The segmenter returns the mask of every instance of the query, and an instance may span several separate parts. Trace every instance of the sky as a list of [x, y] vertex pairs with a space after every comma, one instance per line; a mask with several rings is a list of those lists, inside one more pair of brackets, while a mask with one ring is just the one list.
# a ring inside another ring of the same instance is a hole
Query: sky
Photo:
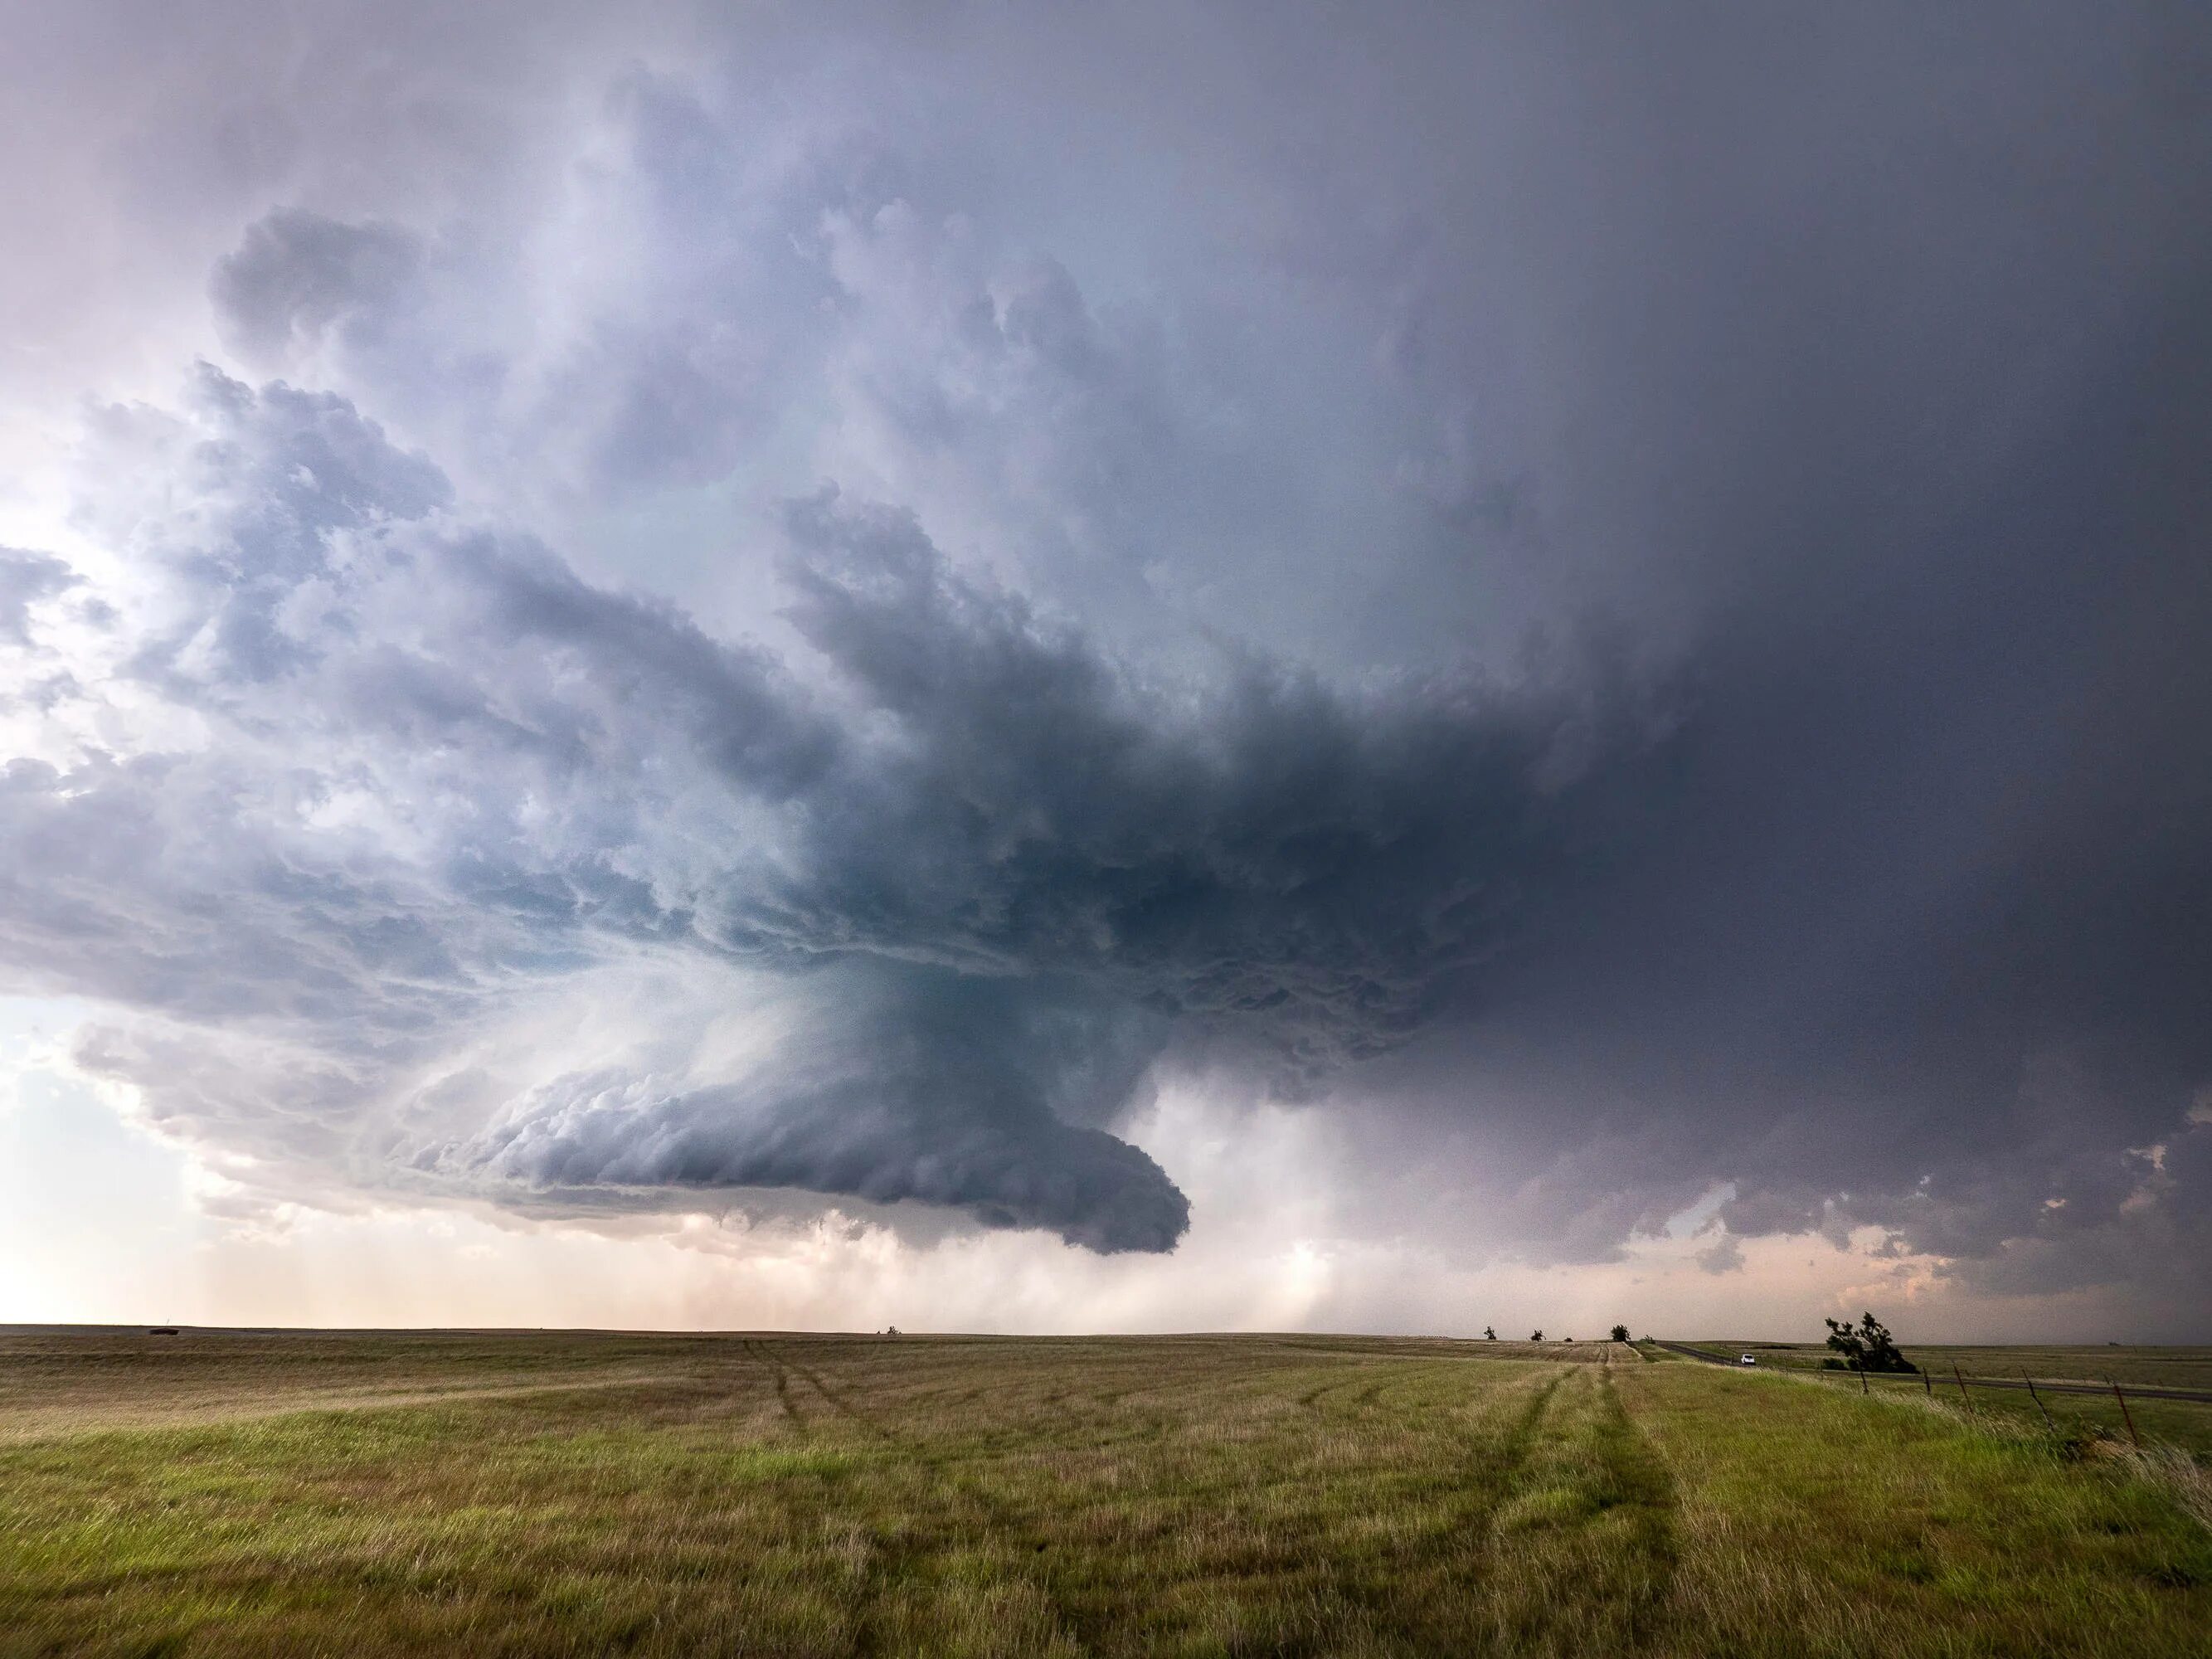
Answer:
[[2212, 20], [2191, 5], [1750, 5], [228, 4], [0, 4], [0, 1321], [1013, 1330], [1287, 1329], [1817, 1337], [1824, 1315], [1875, 1308], [1905, 1340], [2212, 1340]]

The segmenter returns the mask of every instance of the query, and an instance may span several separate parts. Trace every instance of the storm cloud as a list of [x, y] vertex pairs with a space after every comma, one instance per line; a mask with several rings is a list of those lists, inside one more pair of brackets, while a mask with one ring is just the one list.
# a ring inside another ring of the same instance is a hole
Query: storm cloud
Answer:
[[237, 1156], [270, 1195], [465, 1197], [537, 1214], [823, 1199], [1037, 1229], [1099, 1251], [1172, 1249], [1193, 1219], [1176, 1173], [1133, 1143], [1164, 1082], [1330, 1116], [1348, 1150], [1323, 1176], [1352, 1225], [1548, 1261], [1603, 1261], [1705, 1199], [1716, 1275], [1762, 1235], [1877, 1236], [1995, 1296], [2107, 1287], [2203, 1321], [2212, 1242], [2212, 114], [2203, 23], [2150, 6], [2021, 9], [2001, 40], [1946, 8], [1476, 17], [1451, 10], [914, 18], [561, 20], [514, 58], [512, 20], [334, 9], [287, 78], [260, 74], [264, 42], [200, 43], [251, 109], [160, 96], [82, 117], [118, 212], [194, 256], [171, 392], [104, 389], [52, 469], [62, 531], [0, 552], [0, 636], [15, 746], [0, 790], [0, 971], [13, 989], [98, 1004], [78, 1053], [177, 1136]]
[[[1188, 1205], [1152, 1160], [1106, 1133], [1171, 1042], [1225, 1044], [1294, 1091], [1402, 1041], [1441, 980], [1504, 945], [1528, 888], [1553, 878], [1591, 779], [1650, 741], [1629, 707], [1565, 693], [1412, 681], [1354, 696], [1241, 650], [1210, 673], [1147, 679], [1012, 594], [960, 577], [907, 514], [821, 495], [790, 504], [785, 579], [811, 676], [756, 647], [714, 641], [672, 606], [585, 585], [540, 544], [473, 525], [450, 509], [447, 481], [334, 395], [246, 385], [204, 368], [183, 416], [115, 421], [99, 472], [168, 459], [192, 509], [112, 524], [143, 580], [109, 678], [197, 717], [191, 749], [13, 770], [9, 960], [37, 966], [41, 983], [251, 1040], [282, 1056], [280, 1073], [207, 1101], [189, 1042], [90, 1039], [87, 1061], [146, 1091], [165, 1118], [221, 1118], [268, 1153], [343, 1156], [351, 1172], [544, 1188], [799, 1188], [884, 1202], [924, 1199], [1108, 1249], [1172, 1246]], [[621, 958], [698, 963], [775, 1034], [735, 1074], [605, 1064], [535, 1082], [473, 1134], [432, 1144], [437, 1069], [533, 998]]]

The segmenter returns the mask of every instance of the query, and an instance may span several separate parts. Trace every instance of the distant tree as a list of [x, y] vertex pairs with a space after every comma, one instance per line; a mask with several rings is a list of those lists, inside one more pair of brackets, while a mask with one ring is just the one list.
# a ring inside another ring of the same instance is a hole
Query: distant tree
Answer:
[[1494, 1328], [1490, 1326], [1486, 1326], [1483, 1334], [1484, 1340], [1494, 1341], [1498, 1340]]
[[1541, 1342], [1544, 1339], [1544, 1334], [1540, 1328], [1537, 1328], [1532, 1333], [1531, 1342]]
[[1624, 1324], [1616, 1323], [1611, 1329], [1609, 1340], [1618, 1343], [1626, 1343], [1629, 1340], [1628, 1328]]
[[1825, 1342], [1834, 1356], [1823, 1362], [1826, 1367], [1876, 1373], [1912, 1373], [1917, 1370], [1896, 1347], [1889, 1331], [1868, 1310], [1857, 1327], [1829, 1317], [1824, 1321], [1830, 1332]]

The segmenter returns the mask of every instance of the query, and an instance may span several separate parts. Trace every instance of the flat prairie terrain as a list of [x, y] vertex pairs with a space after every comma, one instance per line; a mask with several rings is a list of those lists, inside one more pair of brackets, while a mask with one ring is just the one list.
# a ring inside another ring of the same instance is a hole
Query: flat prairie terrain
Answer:
[[[1907, 1357], [1941, 1376], [1948, 1376], [1954, 1364], [1969, 1379], [1982, 1376], [2103, 1383], [2117, 1379], [2122, 1385], [2185, 1389], [2212, 1393], [2212, 1346], [2101, 1345], [2057, 1346], [1925, 1345], [1903, 1344]], [[1729, 1356], [1752, 1352], [1764, 1363], [1817, 1366], [1830, 1354], [1822, 1344], [1701, 1340], [1690, 1344]]]
[[2200, 1471], [2189, 1462], [2065, 1444], [1906, 1396], [1868, 1399], [1797, 1378], [1644, 1360], [1626, 1347], [1255, 1337], [1115, 1340], [191, 1333], [0, 1335], [0, 1653], [149, 1655], [1604, 1654], [2204, 1655], [2212, 1623], [2212, 1543]]
[[[2054, 1429], [2060, 1434], [2098, 1433], [2121, 1441], [2137, 1434], [2147, 1442], [2179, 1448], [2212, 1468], [2212, 1402], [2158, 1399], [2134, 1392], [2144, 1389], [2193, 1389], [2212, 1394], [2212, 1348], [2181, 1346], [2128, 1347], [1929, 1346], [1916, 1344], [1905, 1347], [1906, 1357], [1922, 1369], [1939, 1400], [1999, 1423], [2026, 1429]], [[1760, 1364], [1814, 1373], [1838, 1386], [1856, 1389], [1856, 1377], [1819, 1371], [1827, 1350], [1819, 1346], [1707, 1340], [1689, 1345], [1731, 1359], [1741, 1352], [1753, 1352]], [[2071, 1389], [2094, 1385], [2100, 1392], [2086, 1394], [2044, 1388], [2039, 1400], [2018, 1386], [1994, 1389], [1976, 1384], [1993, 1381], [2015, 1385], [2026, 1378]], [[1872, 1389], [1925, 1394], [1920, 1376], [1869, 1378]], [[2115, 1378], [2127, 1393], [2126, 1407], [2105, 1388]], [[1963, 1403], [1956, 1376], [1968, 1380]]]

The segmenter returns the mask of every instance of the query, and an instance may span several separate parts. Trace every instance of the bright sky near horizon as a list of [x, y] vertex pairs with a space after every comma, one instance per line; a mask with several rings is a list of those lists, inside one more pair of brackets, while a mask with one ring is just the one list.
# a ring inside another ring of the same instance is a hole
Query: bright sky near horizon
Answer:
[[1255, 1328], [1815, 1335], [1822, 1313], [1874, 1307], [1907, 1340], [2212, 1338], [2212, 23], [2180, 5], [2024, 5], [1995, 40], [1967, 6], [1455, 8], [237, 4], [213, 18], [100, 0], [10, 8], [0, 48], [0, 1321], [1086, 1330]]

